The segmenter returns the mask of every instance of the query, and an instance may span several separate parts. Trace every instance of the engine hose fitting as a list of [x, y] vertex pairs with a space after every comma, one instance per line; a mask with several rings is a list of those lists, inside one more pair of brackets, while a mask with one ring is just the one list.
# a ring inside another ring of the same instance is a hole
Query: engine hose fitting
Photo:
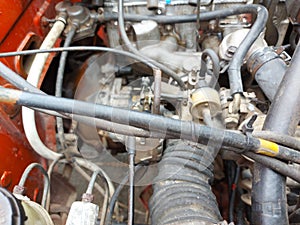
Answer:
[[150, 212], [152, 223], [157, 225], [162, 224], [197, 224], [204, 225], [217, 224], [222, 220], [214, 194], [213, 194], [209, 183], [213, 177], [213, 163], [216, 152], [214, 148], [178, 140], [170, 141], [166, 150], [158, 167], [158, 175], [155, 179], [154, 190], [150, 203]]

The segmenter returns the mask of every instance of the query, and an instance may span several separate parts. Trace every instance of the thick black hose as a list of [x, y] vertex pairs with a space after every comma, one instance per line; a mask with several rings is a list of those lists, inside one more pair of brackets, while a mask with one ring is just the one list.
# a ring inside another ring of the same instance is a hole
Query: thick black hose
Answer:
[[[266, 156], [258, 155], [252, 152], [246, 152], [248, 153], [244, 153], [244, 155], [252, 159], [257, 163], [259, 163], [259, 165], [264, 165], [262, 166], [267, 167], [278, 173], [282, 174], [284, 176], [289, 177], [296, 181], [300, 183], [300, 175], [299, 171], [298, 166], [295, 166], [289, 165], [279, 160]], [[260, 173], [260, 169], [256, 172]], [[259, 222], [256, 223], [259, 224]]]
[[[277, 90], [284, 75], [286, 71], [287, 66], [284, 60], [276, 53], [274, 49], [270, 47], [266, 47], [258, 50], [253, 53], [247, 61], [248, 69], [254, 77], [259, 86], [267, 97], [271, 102], [273, 101]], [[273, 72], [276, 71], [276, 73]]]
[[224, 146], [229, 146], [240, 149], [241, 153], [246, 150], [255, 150], [260, 148], [261, 144], [259, 139], [251, 137], [247, 137], [244, 135], [226, 130], [204, 126], [190, 121], [185, 121], [168, 118], [162, 116], [125, 109], [75, 100], [72, 99], [60, 98], [24, 92], [0, 87], [0, 101], [14, 103], [25, 106], [55, 110], [61, 112], [76, 114], [95, 118], [99, 118], [117, 123], [133, 126], [170, 135], [176, 138], [184, 139], [207, 145], [210, 142], [221, 141]]
[[287, 135], [279, 134], [274, 132], [268, 131], [254, 131], [253, 134], [254, 137], [256, 137], [264, 139], [289, 147], [297, 150], [300, 151], [300, 142], [297, 138]]
[[[151, 132], [140, 129], [133, 127], [114, 123], [103, 120], [97, 119], [93, 119], [89, 117], [80, 116], [76, 115], [71, 117], [70, 118], [83, 123], [87, 125], [94, 126], [100, 129], [102, 129], [110, 132], [139, 137], [143, 137], [148, 138], [148, 137], [155, 138], [163, 138], [167, 136], [162, 133]], [[0, 62], [0, 76], [12, 84], [16, 87], [22, 90], [46, 95], [47, 94], [36, 87], [27, 82], [26, 80], [6, 66]], [[42, 112], [52, 115], [57, 116], [65, 116], [52, 111], [44, 110]], [[168, 138], [172, 138], [170, 135]], [[63, 118], [68, 118], [67, 116]]]
[[174, 138], [184, 139], [203, 144], [206, 144], [214, 142], [222, 142], [223, 146], [228, 147], [233, 147], [237, 153], [242, 153], [246, 151], [253, 151], [262, 154], [266, 154], [283, 159], [300, 163], [300, 152], [294, 150], [287, 147], [281, 146], [274, 143], [270, 143], [262, 139], [259, 139], [222, 129], [214, 128], [205, 126], [191, 122], [168, 118], [162, 116], [115, 107], [92, 103], [76, 100], [36, 94], [0, 87], [0, 102], [15, 103], [23, 106], [55, 110], [61, 112], [69, 113], [79, 115], [107, 120], [116, 123], [132, 126], [148, 130], [155, 133], [165, 134]]
[[[254, 224], [266, 225], [281, 224], [288, 224], [288, 211], [286, 205], [287, 201], [286, 196], [286, 181], [285, 177], [266, 167], [258, 163], [254, 164], [254, 173], [252, 197], [252, 215]], [[300, 81], [299, 77], [300, 71], [300, 42], [299, 42], [293, 56], [290, 64], [284, 76], [267, 115], [263, 129], [278, 133], [279, 134], [289, 135], [293, 136], [300, 119], [300, 106], [299, 102], [300, 96]], [[268, 207], [262, 207], [264, 206], [270, 206]]]
[[119, 0], [118, 7], [118, 25], [120, 34], [123, 41], [126, 46], [129, 50], [131, 52], [144, 59], [152, 64], [151, 68], [155, 71], [155, 70], [159, 69], [168, 74], [176, 81], [181, 88], [185, 90], [185, 85], [181, 78], [173, 71], [166, 66], [160, 63], [149, 58], [142, 54], [133, 46], [128, 37], [125, 30], [124, 15], [124, 0]]
[[248, 51], [252, 45], [259, 36], [262, 31], [264, 30], [268, 17], [268, 12], [265, 7], [261, 6], [256, 6], [255, 10], [257, 14], [257, 17], [255, 22], [250, 30], [235, 52], [229, 65], [228, 69], [228, 73], [231, 93], [233, 95], [237, 93], [242, 93], [243, 91], [243, 86], [241, 76], [241, 66], [243, 65], [244, 59]]
[[[129, 136], [142, 137], [149, 138], [147, 137], [154, 138], [173, 138], [171, 135], [167, 136], [166, 134], [158, 132], [151, 132], [125, 125], [123, 125], [107, 121], [83, 116], [75, 115], [62, 114], [52, 111], [37, 109], [40, 111], [49, 114], [49, 115], [60, 116], [64, 118], [69, 118], [85, 124], [90, 126], [94, 126], [100, 129], [102, 129], [110, 132], [117, 133]], [[40, 94], [47, 95], [43, 91], [32, 85], [19, 75], [0, 62], [0, 76], [18, 88], [22, 90]]]
[[222, 220], [215, 197], [211, 190], [209, 183], [213, 177], [213, 162], [217, 149], [206, 146], [198, 146], [185, 142], [176, 140], [169, 144], [158, 166], [158, 176], [154, 179], [155, 184], [153, 186], [154, 190], [150, 202], [150, 212], [152, 224], [160, 225], [173, 224], [216, 224]]
[[[18, 74], [13, 71], [1, 62], [0, 63], [0, 76], [13, 85], [21, 90], [28, 91], [34, 93], [43, 94], [47, 95], [44, 92], [39, 89], [28, 82]], [[57, 116], [64, 116], [61, 114], [56, 112], [40, 109], [38, 110], [40, 111], [47, 114]]]
[[[61, 97], [62, 95], [62, 90], [64, 74], [66, 64], [68, 53], [69, 52], [65, 51], [61, 53], [59, 64], [56, 81], [55, 90], [55, 96], [57, 97]], [[63, 119], [60, 117], [56, 117], [56, 121], [58, 138], [60, 142], [62, 148], [65, 149], [65, 143], [64, 132]], [[70, 30], [65, 40], [63, 47], [69, 47], [72, 41], [72, 40], [76, 33], [77, 27], [77, 25], [73, 24], [75, 25], [72, 25]]]

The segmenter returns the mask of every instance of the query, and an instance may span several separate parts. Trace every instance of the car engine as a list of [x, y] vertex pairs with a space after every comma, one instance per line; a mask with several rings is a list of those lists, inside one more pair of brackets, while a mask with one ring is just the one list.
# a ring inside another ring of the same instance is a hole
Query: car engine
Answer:
[[98, 224], [209, 225], [275, 225], [300, 224], [300, 103], [300, 43], [300, 0], [32, 0], [0, 1], [0, 141], [1, 145], [0, 182], [0, 225], [94, 225]]

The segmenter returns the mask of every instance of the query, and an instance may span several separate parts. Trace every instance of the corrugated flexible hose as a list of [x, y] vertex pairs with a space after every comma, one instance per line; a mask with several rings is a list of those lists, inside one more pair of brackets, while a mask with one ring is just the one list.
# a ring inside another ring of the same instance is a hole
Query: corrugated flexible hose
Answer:
[[164, 224], [195, 224], [204, 225], [217, 224], [222, 220], [214, 194], [213, 194], [209, 183], [213, 177], [213, 163], [216, 152], [216, 148], [177, 140], [169, 143], [159, 164], [158, 169], [158, 175], [155, 179], [154, 190], [150, 203], [151, 223], [157, 225]]

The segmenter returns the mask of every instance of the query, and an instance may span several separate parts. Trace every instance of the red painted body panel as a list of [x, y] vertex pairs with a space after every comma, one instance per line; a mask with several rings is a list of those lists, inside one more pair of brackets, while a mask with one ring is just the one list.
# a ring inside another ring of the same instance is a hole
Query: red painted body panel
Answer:
[[[45, 18], [51, 19], [55, 18], [55, 4], [60, 0], [0, 0], [0, 52], [4, 52], [28, 49], [33, 47], [38, 48], [49, 29], [49, 26], [45, 26]], [[23, 131], [20, 112], [20, 108], [13, 105], [0, 104], [0, 185], [5, 187], [10, 190], [16, 185], [25, 168], [32, 162], [39, 162], [46, 166], [46, 161], [39, 157], [32, 149], [27, 141]], [[37, 123], [42, 140], [49, 144], [52, 149], [55, 149], [55, 134], [54, 119], [47, 116], [40, 116]], [[35, 200], [37, 198], [36, 191], [38, 188], [42, 192], [42, 181], [41, 176], [37, 170], [33, 176], [31, 175], [26, 184], [26, 192], [28, 196]], [[26, 79], [26, 69], [23, 64], [26, 58], [20, 57], [8, 57], [10, 58], [0, 59], [2, 62], [21, 75]], [[44, 76], [53, 57], [53, 54], [48, 60], [43, 76]], [[0, 78], [0, 84], [6, 86], [12, 86], [4, 80]]]

